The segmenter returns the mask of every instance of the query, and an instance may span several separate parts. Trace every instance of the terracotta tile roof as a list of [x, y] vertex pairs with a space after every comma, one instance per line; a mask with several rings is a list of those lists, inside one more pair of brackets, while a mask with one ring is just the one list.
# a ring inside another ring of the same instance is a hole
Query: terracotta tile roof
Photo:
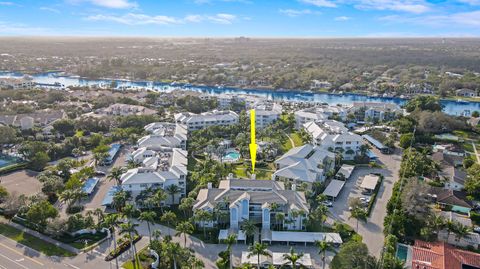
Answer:
[[480, 268], [480, 254], [468, 251], [458, 249], [444, 242], [427, 242], [416, 240], [415, 244], [412, 248], [412, 269], [462, 269], [464, 264], [474, 268]]

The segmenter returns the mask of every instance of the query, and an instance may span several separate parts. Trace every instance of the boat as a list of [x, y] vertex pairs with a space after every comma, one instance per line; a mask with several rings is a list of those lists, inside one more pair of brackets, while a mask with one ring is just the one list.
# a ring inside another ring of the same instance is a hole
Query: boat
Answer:
[[457, 103], [467, 103], [469, 102], [461, 99], [457, 99]]

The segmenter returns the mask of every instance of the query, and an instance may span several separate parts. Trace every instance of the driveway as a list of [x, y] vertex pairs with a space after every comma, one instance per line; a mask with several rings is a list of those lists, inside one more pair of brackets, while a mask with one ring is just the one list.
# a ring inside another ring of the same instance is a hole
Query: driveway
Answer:
[[380, 168], [357, 167], [351, 177], [346, 183], [344, 188], [330, 210], [330, 214], [328, 222], [332, 224], [335, 220], [343, 222], [348, 224], [356, 229], [356, 219], [353, 218], [349, 219], [350, 215], [349, 206], [349, 199], [355, 197], [362, 197], [361, 191], [359, 187], [363, 176], [372, 173], [379, 173], [383, 175], [384, 179], [378, 193], [375, 205], [366, 223], [360, 222], [358, 232], [363, 238], [363, 242], [367, 245], [371, 254], [379, 257], [382, 249], [384, 240], [383, 227], [383, 222], [386, 215], [386, 206], [392, 194], [393, 185], [399, 179], [398, 172], [400, 167], [401, 157], [401, 151], [397, 149], [395, 153], [390, 155], [385, 155], [374, 149], [372, 151], [378, 156], [379, 160], [377, 162], [384, 167]]

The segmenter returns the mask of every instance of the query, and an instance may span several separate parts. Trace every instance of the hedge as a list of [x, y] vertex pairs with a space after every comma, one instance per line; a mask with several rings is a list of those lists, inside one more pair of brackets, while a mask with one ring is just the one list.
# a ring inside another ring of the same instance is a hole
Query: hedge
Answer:
[[[114, 259], [126, 251], [131, 247], [130, 242], [129, 240], [126, 241], [121, 244], [122, 245], [117, 246], [117, 248], [112, 251], [105, 257], [105, 261], [110, 261]], [[141, 240], [142, 236], [136, 236], [133, 241], [133, 244]]]
[[16, 163], [18, 164], [14, 164], [0, 168], [0, 175], [3, 175], [9, 173], [14, 172], [18, 170], [25, 169], [27, 167], [28, 163]]
[[380, 175], [380, 179], [376, 186], [372, 195], [371, 194], [371, 198], [367, 208], [367, 215], [370, 216], [371, 212], [376, 201], [376, 197], [384, 179], [384, 176], [382, 175]]

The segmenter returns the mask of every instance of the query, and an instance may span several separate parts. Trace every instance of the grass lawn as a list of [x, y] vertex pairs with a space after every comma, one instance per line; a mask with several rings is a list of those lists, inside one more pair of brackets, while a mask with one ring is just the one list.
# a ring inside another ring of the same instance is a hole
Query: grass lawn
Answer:
[[75, 256], [75, 254], [61, 248], [31, 235], [27, 234], [22, 231], [3, 223], [0, 223], [0, 234], [1, 234], [24, 245], [36, 250], [48, 256], [52, 256], [69, 257]]
[[463, 148], [465, 151], [472, 152], [473, 154], [474, 150], [472, 144], [470, 142], [466, 141], [465, 143], [462, 143]]
[[[150, 268], [150, 264], [154, 262], [153, 258], [148, 255], [148, 251], [147, 248], [143, 248], [145, 249], [140, 250], [137, 255], [136, 258], [136, 267], [134, 268], [141, 269], [145, 269]], [[121, 268], [130, 269], [134, 269], [133, 262], [130, 260], [123, 264]]]
[[303, 143], [298, 133], [294, 132], [294, 133], [289, 134], [290, 138], [292, 139], [294, 144], [292, 146], [291, 140], [287, 138], [285, 142], [282, 147], [283, 151], [287, 151], [294, 147], [297, 147], [303, 145]]

